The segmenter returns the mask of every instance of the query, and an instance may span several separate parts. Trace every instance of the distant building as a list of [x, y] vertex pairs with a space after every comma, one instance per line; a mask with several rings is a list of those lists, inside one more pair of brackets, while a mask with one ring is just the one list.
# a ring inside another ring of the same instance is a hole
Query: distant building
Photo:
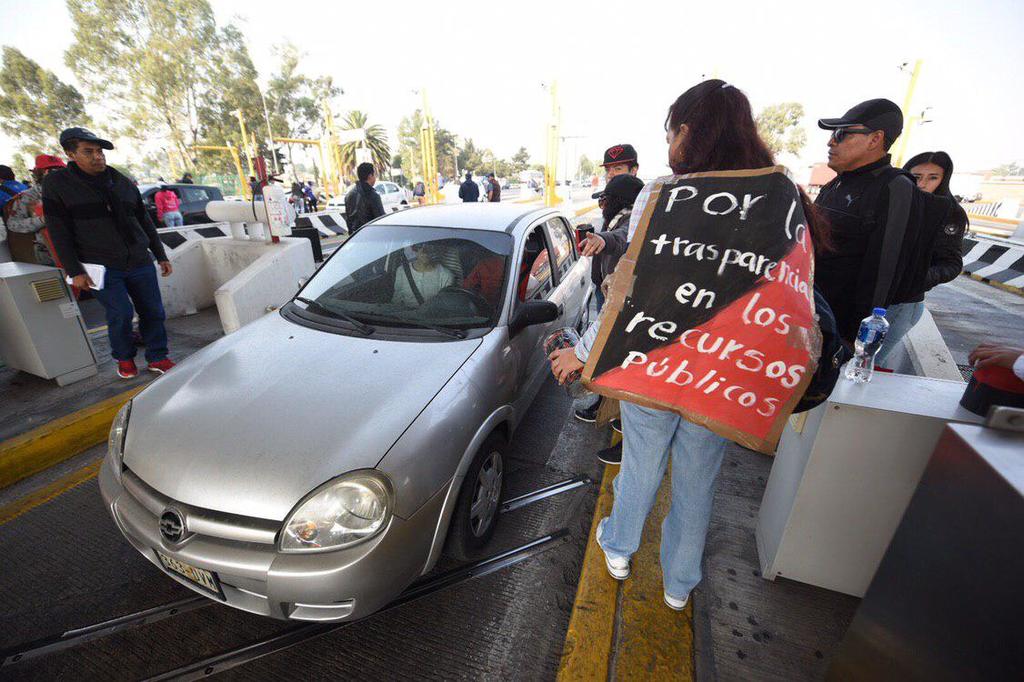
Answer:
[[822, 187], [838, 175], [824, 162], [813, 164], [807, 185], [806, 190], [809, 196], [813, 198], [816, 197]]

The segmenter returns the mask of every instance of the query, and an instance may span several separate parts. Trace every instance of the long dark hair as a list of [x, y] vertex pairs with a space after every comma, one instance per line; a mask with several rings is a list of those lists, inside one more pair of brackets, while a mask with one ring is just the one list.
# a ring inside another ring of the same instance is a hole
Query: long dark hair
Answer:
[[[745, 94], [737, 88], [719, 79], [710, 79], [693, 86], [679, 96], [669, 108], [665, 123], [666, 129], [675, 135], [682, 124], [689, 126], [682, 160], [672, 160], [671, 167], [675, 174], [684, 174], [698, 172], [762, 168], [775, 165], [774, 156], [759, 134], [750, 103]], [[803, 191], [798, 188], [816, 251], [820, 253], [831, 249], [832, 243], [827, 222]]]
[[941, 182], [934, 192], [937, 195], [949, 198], [954, 198], [949, 186], [953, 170], [953, 163], [949, 154], [943, 151], [937, 151], [933, 152], [924, 152], [914, 156], [903, 166], [904, 170], [912, 171], [914, 167], [927, 163], [931, 163], [937, 165], [943, 169], [943, 177]]

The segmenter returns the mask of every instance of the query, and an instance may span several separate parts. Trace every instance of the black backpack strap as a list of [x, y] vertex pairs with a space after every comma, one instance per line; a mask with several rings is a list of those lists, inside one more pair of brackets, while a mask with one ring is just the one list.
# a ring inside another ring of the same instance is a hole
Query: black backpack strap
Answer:
[[892, 179], [889, 183], [890, 188], [887, 215], [877, 278], [872, 302], [873, 306], [886, 306], [895, 276], [908, 226], [915, 188], [906, 177], [901, 174]]

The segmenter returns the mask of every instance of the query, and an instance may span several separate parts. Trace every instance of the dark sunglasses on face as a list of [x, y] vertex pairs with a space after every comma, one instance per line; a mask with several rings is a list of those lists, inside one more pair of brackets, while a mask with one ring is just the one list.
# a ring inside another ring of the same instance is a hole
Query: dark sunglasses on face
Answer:
[[865, 129], [858, 129], [840, 128], [832, 131], [831, 139], [838, 144], [842, 143], [848, 136], [857, 134], [868, 135], [876, 131]]

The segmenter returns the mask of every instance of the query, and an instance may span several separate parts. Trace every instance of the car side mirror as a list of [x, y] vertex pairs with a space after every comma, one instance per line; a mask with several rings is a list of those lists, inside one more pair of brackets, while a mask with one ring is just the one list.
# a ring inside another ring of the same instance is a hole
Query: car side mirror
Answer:
[[308, 281], [309, 281], [309, 277], [307, 276], [303, 276], [305, 277], [300, 277], [297, 282], [298, 284], [298, 288], [300, 289], [305, 286]]
[[548, 301], [528, 301], [519, 305], [509, 325], [510, 336], [514, 336], [523, 329], [530, 326], [551, 322], [557, 319], [559, 315], [558, 307], [555, 303]]

